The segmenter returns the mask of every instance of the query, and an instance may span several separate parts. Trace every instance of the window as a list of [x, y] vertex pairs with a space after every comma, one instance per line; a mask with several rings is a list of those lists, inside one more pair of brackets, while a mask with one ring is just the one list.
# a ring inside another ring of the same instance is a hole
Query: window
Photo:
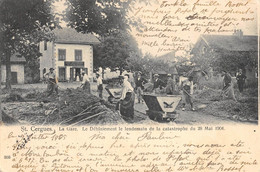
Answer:
[[75, 61], [82, 61], [82, 50], [75, 50]]
[[58, 60], [61, 61], [65, 61], [66, 59], [66, 49], [58, 49]]
[[44, 50], [47, 50], [47, 41], [44, 41]]
[[202, 54], [205, 54], [206, 52], [206, 47], [202, 47]]

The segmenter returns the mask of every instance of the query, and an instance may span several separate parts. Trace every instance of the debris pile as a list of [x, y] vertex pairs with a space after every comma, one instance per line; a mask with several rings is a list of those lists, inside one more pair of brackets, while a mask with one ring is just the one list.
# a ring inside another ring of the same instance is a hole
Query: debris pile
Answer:
[[25, 101], [28, 99], [33, 102], [18, 102], [8, 103], [4, 110], [9, 114], [15, 118], [22, 122], [31, 124], [36, 125], [47, 125], [51, 124], [72, 125], [97, 124], [113, 124], [124, 123], [124, 121], [121, 117], [119, 113], [109, 108], [109, 103], [105, 102], [101, 99], [78, 88], [79, 89], [73, 89], [61, 90], [58, 95], [51, 95], [50, 97], [46, 97], [46, 92], [40, 92], [28, 93], [25, 97]]
[[19, 93], [17, 93], [13, 92], [9, 94], [5, 97], [4, 97], [2, 102], [12, 102], [16, 101], [17, 103], [17, 101], [21, 102], [25, 101]]
[[221, 90], [205, 89], [204, 89], [199, 92], [199, 93], [195, 95], [195, 99], [201, 99], [209, 101], [220, 101], [221, 99]]
[[244, 121], [249, 121], [254, 122], [258, 120], [258, 113], [257, 111], [258, 107], [258, 103], [257, 98], [246, 98], [248, 99], [240, 100], [238, 101], [240, 102], [236, 102], [232, 100], [226, 100], [214, 102], [204, 109], [206, 112], [216, 116], [222, 116], [237, 120]]

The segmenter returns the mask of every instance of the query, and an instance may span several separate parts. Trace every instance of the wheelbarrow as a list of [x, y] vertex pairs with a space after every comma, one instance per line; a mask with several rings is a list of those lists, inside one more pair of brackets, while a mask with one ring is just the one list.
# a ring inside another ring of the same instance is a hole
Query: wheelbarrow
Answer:
[[105, 88], [109, 95], [108, 100], [110, 103], [115, 104], [118, 102], [121, 96], [121, 92], [122, 88], [111, 88], [107, 87]]
[[148, 110], [146, 110], [146, 113], [152, 121], [153, 120], [160, 122], [167, 122], [174, 121], [178, 116], [179, 115], [175, 110], [181, 99], [181, 96], [179, 95], [157, 95], [149, 94], [145, 94], [144, 93], [143, 98], [148, 108]]

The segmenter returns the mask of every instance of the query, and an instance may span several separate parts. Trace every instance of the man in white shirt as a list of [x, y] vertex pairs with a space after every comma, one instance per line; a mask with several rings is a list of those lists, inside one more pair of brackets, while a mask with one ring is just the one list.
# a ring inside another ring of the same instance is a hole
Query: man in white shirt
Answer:
[[102, 94], [103, 88], [103, 84], [101, 76], [97, 73], [96, 75], [97, 79], [97, 90], [100, 98], [103, 98]]
[[54, 89], [55, 91], [58, 95], [58, 90], [57, 81], [58, 83], [55, 73], [53, 72], [54, 70], [54, 68], [50, 68], [49, 70], [51, 71], [47, 73], [43, 76], [47, 79], [48, 86], [47, 84], [47, 94], [48, 92], [47, 96], [49, 96], [53, 93]]
[[88, 91], [86, 92], [90, 94], [91, 92], [89, 78], [87, 74], [85, 74], [84, 70], [82, 73], [82, 79], [81, 86], [83, 86], [83, 90], [84, 90]]

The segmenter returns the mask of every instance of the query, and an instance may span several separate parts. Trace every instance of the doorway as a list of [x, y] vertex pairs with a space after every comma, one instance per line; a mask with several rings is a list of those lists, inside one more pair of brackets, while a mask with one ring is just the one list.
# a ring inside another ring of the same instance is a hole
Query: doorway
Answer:
[[11, 72], [11, 83], [13, 84], [17, 84], [18, 82], [17, 76], [17, 72]]
[[81, 77], [80, 68], [75, 68], [75, 79], [76, 81], [80, 81], [81, 79]]
[[70, 81], [74, 81], [75, 80], [74, 75], [74, 68], [70, 68]]
[[65, 81], [66, 80], [65, 67], [59, 67], [59, 81]]

